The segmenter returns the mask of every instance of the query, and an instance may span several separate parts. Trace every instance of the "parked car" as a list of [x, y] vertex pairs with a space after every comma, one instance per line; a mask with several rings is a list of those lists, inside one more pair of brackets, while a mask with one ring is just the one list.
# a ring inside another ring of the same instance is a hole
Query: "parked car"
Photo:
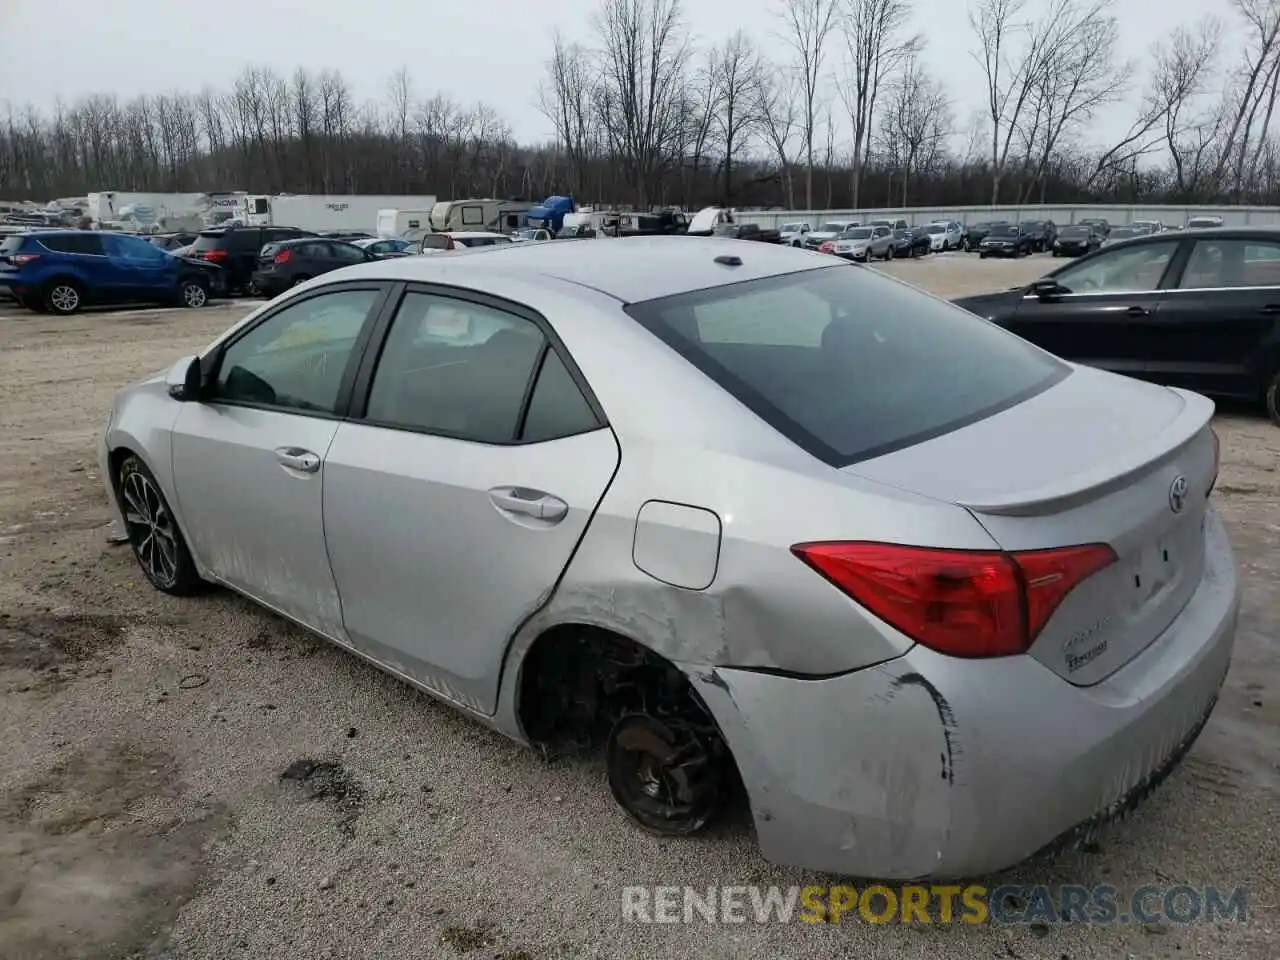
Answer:
[[455, 232], [430, 233], [423, 236], [419, 243], [419, 254], [432, 255], [461, 249], [507, 245], [512, 243], [511, 238], [505, 234], [479, 231], [459, 231]]
[[1052, 220], [1027, 220], [1020, 224], [1021, 229], [1030, 239], [1032, 252], [1043, 252], [1051, 249], [1058, 233], [1056, 225]]
[[1082, 218], [1077, 222], [1083, 226], [1090, 227], [1104, 239], [1110, 234], [1111, 226], [1108, 220], [1104, 218]]
[[982, 242], [996, 224], [1007, 224], [1007, 221], [983, 221], [966, 228], [964, 239], [964, 249], [971, 252], [978, 250]]
[[1108, 246], [1121, 241], [1131, 239], [1135, 237], [1149, 235], [1149, 231], [1141, 227], [1135, 226], [1128, 225], [1113, 227], [1108, 235], [1102, 242], [1101, 246]]
[[194, 233], [166, 233], [164, 234], [153, 234], [147, 238], [151, 244], [167, 251], [174, 252], [180, 248], [187, 247], [194, 243], [198, 235]]
[[200, 233], [192, 247], [192, 256], [220, 266], [226, 271], [228, 286], [231, 292], [249, 292], [260, 251], [267, 244], [316, 234], [293, 227], [263, 227], [238, 226], [209, 229]]
[[1053, 271], [1034, 283], [1006, 292], [956, 301], [962, 306], [1001, 325], [1064, 358], [1135, 377], [1210, 394], [1262, 402], [1272, 420], [1280, 425], [1280, 229], [1219, 228], [1142, 236], [1100, 250]]
[[516, 230], [509, 235], [512, 242], [546, 241], [552, 238], [550, 231], [544, 228], [535, 228], [526, 226]]
[[1128, 226], [1139, 228], [1144, 233], [1148, 234], [1161, 232], [1165, 229], [1161, 221], [1155, 220], [1150, 220], [1141, 219], [1131, 221]]
[[892, 232], [886, 227], [866, 227], [853, 227], [841, 233], [833, 240], [828, 242], [830, 249], [821, 248], [821, 252], [829, 252], [844, 259], [866, 262], [874, 258], [891, 259], [893, 254]]
[[759, 242], [780, 243], [780, 232], [770, 228], [766, 228], [754, 223], [724, 223], [715, 225], [711, 235], [723, 238], [749, 240]]
[[597, 238], [598, 234], [596, 229], [588, 223], [581, 223], [563, 226], [556, 234], [555, 239], [574, 239]]
[[779, 246], [662, 237], [612, 243], [515, 245], [500, 255], [390, 259], [331, 273], [253, 312], [202, 352], [118, 393], [98, 445], [114, 521], [126, 530], [142, 577], [161, 592], [182, 595], [218, 583], [354, 652], [512, 739], [546, 749], [601, 744], [608, 786], [624, 813], [652, 833], [686, 836], [708, 826], [741, 782], [764, 856], [807, 870], [912, 881], [992, 874], [1132, 807], [1177, 765], [1207, 721], [1231, 660], [1240, 601], [1239, 573], [1211, 491], [1219, 464], [1208, 399], [1069, 364], [906, 283]]
[[411, 255], [414, 251], [412, 241], [402, 238], [366, 238], [351, 241], [352, 245], [364, 250], [376, 257], [382, 258]]
[[376, 239], [374, 235], [366, 232], [345, 230], [337, 230], [333, 231], [321, 231], [315, 235], [328, 239], [350, 242], [363, 239]]
[[791, 246], [800, 247], [804, 246], [804, 239], [811, 229], [811, 225], [806, 222], [793, 222], [784, 224], [779, 228], [780, 242]]
[[820, 224], [818, 229], [809, 231], [804, 237], [803, 245], [804, 249], [817, 250], [826, 242], [834, 239], [841, 233], [860, 225], [859, 221], [833, 221]]
[[1223, 226], [1223, 220], [1221, 216], [1205, 215], [1190, 217], [1186, 223], [1186, 229], [1199, 229], [1220, 227]]
[[932, 222], [944, 228], [941, 250], [945, 251], [962, 248], [964, 243], [964, 226], [957, 221], [951, 220], [940, 220]]
[[87, 305], [148, 302], [200, 308], [225, 289], [225, 282], [217, 268], [176, 257], [141, 238], [108, 232], [76, 230], [52, 230], [11, 235], [0, 241], [0, 287], [6, 287], [18, 302], [35, 311], [71, 316]]
[[351, 243], [318, 237], [304, 237], [265, 244], [258, 256], [257, 265], [251, 280], [251, 289], [262, 296], [273, 297], [285, 290], [303, 283], [315, 277], [343, 267], [379, 259], [376, 255]]
[[924, 233], [930, 239], [930, 252], [944, 252], [949, 249], [949, 238], [946, 224], [931, 223], [920, 227], [913, 228], [913, 231]]
[[925, 233], [916, 234], [910, 229], [899, 229], [892, 230], [891, 239], [892, 256], [914, 258], [928, 253], [930, 244], [929, 235]]
[[1100, 247], [1103, 241], [1103, 236], [1093, 228], [1079, 223], [1062, 227], [1053, 246], [1053, 257], [1070, 257], [1079, 256], [1092, 252]]
[[979, 246], [979, 254], [982, 259], [990, 257], [1008, 257], [1015, 258], [1033, 253], [1033, 239], [1018, 224], [1010, 223], [994, 224]]

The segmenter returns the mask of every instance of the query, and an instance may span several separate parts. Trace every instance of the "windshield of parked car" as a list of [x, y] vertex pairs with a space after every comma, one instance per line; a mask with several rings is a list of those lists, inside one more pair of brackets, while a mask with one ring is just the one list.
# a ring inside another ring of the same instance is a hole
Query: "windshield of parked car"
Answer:
[[926, 232], [932, 235], [941, 234], [946, 232], [945, 226], [937, 224], [931, 224], [925, 227]]
[[1187, 221], [1187, 228], [1196, 228], [1215, 227], [1220, 225], [1220, 221], [1216, 218], [1192, 218]]
[[860, 227], [847, 230], [841, 233], [837, 238], [843, 240], [859, 240], [870, 239], [872, 236], [872, 229], [864, 227]]
[[1039, 221], [1024, 221], [1021, 225], [1024, 230], [1031, 231], [1042, 229], [1043, 223]]
[[989, 230], [994, 224], [990, 222], [981, 222], [972, 226], [970, 229], [980, 231]]
[[937, 436], [993, 414], [1039, 392], [1066, 374], [1070, 368], [1019, 338], [963, 310], [872, 271], [850, 270], [844, 265], [731, 284], [626, 306], [629, 314], [777, 430], [828, 464], [841, 467]]
[[1018, 234], [1018, 227], [1011, 224], [996, 224], [991, 227], [990, 232], [991, 236], [1012, 236]]
[[802, 224], [798, 223], [788, 223], [790, 224], [785, 224], [780, 228], [780, 232], [789, 232], [793, 233], [800, 232], [802, 228]]
[[834, 223], [827, 223], [823, 225], [823, 232], [838, 233], [846, 229], [848, 225], [844, 223]]
[[1066, 239], [1082, 239], [1088, 237], [1091, 233], [1090, 228], [1085, 226], [1073, 225], [1064, 227], [1059, 232], [1059, 237]]
[[1146, 234], [1146, 229], [1139, 227], [1116, 227], [1110, 233], [1110, 239], [1121, 239], [1133, 237]]

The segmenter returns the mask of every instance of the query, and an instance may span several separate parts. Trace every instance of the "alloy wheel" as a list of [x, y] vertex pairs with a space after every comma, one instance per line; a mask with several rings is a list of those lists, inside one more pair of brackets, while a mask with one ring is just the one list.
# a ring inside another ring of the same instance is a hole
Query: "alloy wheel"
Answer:
[[74, 313], [80, 306], [80, 295], [77, 289], [69, 284], [59, 284], [50, 291], [49, 298], [50, 305], [57, 313]]
[[124, 507], [124, 517], [130, 541], [147, 577], [158, 587], [167, 588], [174, 586], [178, 576], [178, 548], [176, 527], [172, 516], [162, 496], [151, 480], [141, 472], [134, 471], [127, 474], [121, 486], [121, 496]]
[[208, 297], [206, 290], [201, 284], [193, 282], [189, 282], [184, 284], [182, 292], [184, 305], [190, 308], [198, 308], [202, 307], [207, 303]]

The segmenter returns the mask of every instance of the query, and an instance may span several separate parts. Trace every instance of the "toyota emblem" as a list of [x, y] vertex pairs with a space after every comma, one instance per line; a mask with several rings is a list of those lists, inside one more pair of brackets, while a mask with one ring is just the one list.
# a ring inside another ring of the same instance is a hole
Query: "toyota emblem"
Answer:
[[1168, 497], [1169, 506], [1173, 513], [1180, 513], [1184, 509], [1188, 492], [1188, 482], [1185, 476], [1179, 475], [1174, 479], [1169, 488]]

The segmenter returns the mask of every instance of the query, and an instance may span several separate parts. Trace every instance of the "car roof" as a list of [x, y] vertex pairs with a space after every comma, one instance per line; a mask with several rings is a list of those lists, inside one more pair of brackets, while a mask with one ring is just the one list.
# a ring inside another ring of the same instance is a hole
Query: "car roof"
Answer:
[[[395, 280], [433, 282], [447, 275], [482, 285], [485, 276], [502, 277], [544, 287], [564, 288], [566, 284], [590, 289], [626, 304], [784, 274], [831, 267], [830, 257], [783, 246], [729, 238], [670, 236], [612, 238], [598, 243], [516, 244], [448, 257], [410, 257], [347, 268], [342, 273], [342, 279], [364, 276]], [[739, 265], [716, 263], [716, 257], [735, 256], [741, 261]]]

